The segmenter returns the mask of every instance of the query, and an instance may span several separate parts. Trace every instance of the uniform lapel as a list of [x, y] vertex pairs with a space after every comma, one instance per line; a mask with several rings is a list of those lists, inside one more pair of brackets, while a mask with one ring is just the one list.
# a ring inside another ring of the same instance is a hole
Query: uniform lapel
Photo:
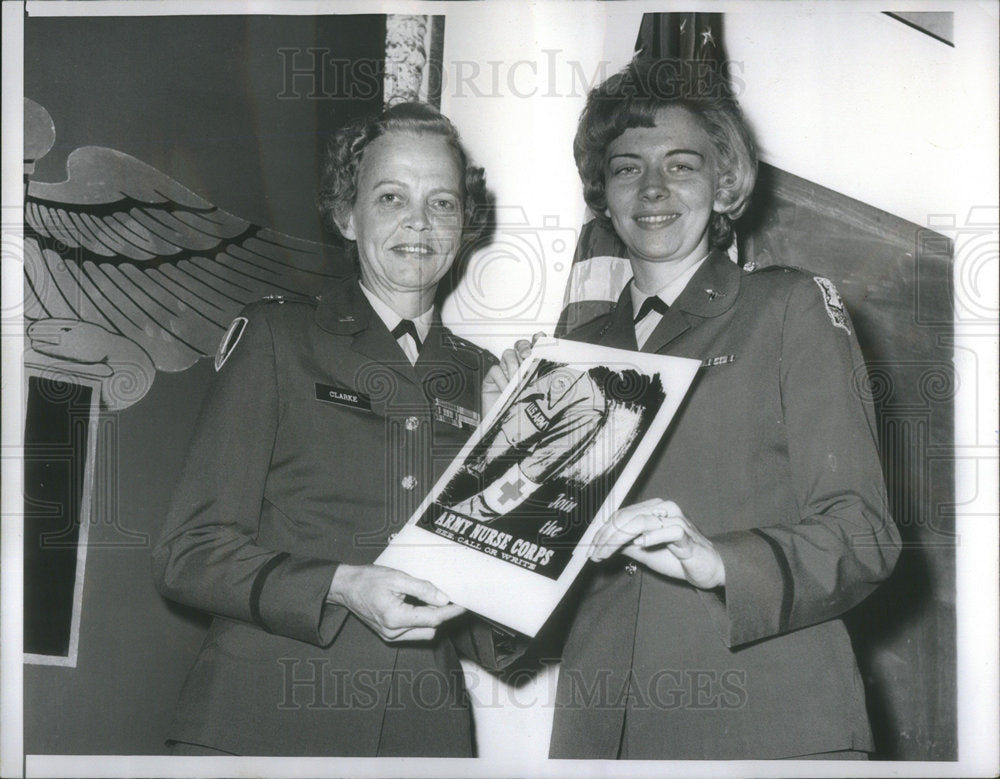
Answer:
[[736, 300], [739, 288], [741, 271], [722, 251], [714, 250], [694, 275], [651, 334], [642, 348], [643, 352], [658, 353], [699, 322], [701, 318], [708, 318], [720, 315], [730, 308]]
[[633, 312], [630, 291], [631, 282], [626, 284], [609, 316], [611, 321], [600, 331], [597, 341], [600, 345], [632, 351], [638, 351], [633, 321]]
[[658, 352], [689, 329], [691, 325], [682, 311], [675, 303], [665, 313], [656, 327], [644, 344], [641, 351], [649, 353], [654, 353]]
[[454, 364], [452, 353], [447, 349], [446, 340], [450, 337], [450, 333], [441, 323], [439, 313], [435, 311], [433, 321], [414, 368], [420, 382], [437, 381], [459, 373], [458, 369]]
[[419, 383], [416, 372], [399, 345], [374, 311], [360, 288], [357, 277], [346, 277], [322, 296], [317, 313], [317, 321], [322, 328], [337, 335], [353, 336], [352, 349], [364, 357], [387, 367], [413, 383]]

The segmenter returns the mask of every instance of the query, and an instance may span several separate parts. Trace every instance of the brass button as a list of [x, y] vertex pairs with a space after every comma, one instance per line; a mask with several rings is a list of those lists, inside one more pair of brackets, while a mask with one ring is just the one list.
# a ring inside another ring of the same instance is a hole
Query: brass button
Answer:
[[413, 431], [417, 429], [420, 425], [420, 421], [418, 417], [414, 416], [408, 416], [405, 421], [405, 428], [409, 431]]
[[408, 490], [413, 490], [417, 485], [417, 479], [412, 475], [407, 475], [400, 482], [403, 489]]
[[633, 561], [629, 561], [624, 567], [625, 572], [630, 576], [632, 576], [636, 573], [638, 568], [637, 564]]

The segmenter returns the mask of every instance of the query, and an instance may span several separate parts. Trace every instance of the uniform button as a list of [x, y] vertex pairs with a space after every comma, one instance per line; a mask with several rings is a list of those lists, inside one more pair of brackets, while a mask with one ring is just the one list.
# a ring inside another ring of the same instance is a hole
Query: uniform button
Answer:
[[400, 482], [403, 489], [408, 490], [413, 490], [417, 485], [417, 479], [412, 475], [407, 475]]
[[631, 562], [626, 563], [624, 567], [625, 572], [630, 576], [632, 576], [636, 573], [637, 569], [637, 564], [633, 561], [629, 561]]
[[420, 421], [418, 417], [414, 416], [408, 416], [405, 421], [405, 427], [408, 431], [412, 431], [417, 429], [420, 425]]

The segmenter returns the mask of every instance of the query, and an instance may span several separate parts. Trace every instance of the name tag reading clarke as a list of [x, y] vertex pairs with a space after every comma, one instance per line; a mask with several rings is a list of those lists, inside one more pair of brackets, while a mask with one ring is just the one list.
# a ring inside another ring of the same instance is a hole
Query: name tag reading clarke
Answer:
[[350, 389], [317, 383], [315, 385], [316, 399], [321, 401], [370, 411], [372, 408], [369, 396]]

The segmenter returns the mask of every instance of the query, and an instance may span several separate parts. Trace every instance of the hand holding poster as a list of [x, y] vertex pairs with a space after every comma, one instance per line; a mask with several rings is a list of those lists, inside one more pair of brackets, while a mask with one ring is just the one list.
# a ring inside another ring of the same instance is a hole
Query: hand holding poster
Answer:
[[432, 582], [464, 607], [527, 635], [535, 635], [587, 561], [586, 547], [598, 527], [618, 508], [670, 422], [700, 365], [696, 360], [645, 354], [573, 342], [549, 340], [538, 344], [431, 493], [376, 562]]

